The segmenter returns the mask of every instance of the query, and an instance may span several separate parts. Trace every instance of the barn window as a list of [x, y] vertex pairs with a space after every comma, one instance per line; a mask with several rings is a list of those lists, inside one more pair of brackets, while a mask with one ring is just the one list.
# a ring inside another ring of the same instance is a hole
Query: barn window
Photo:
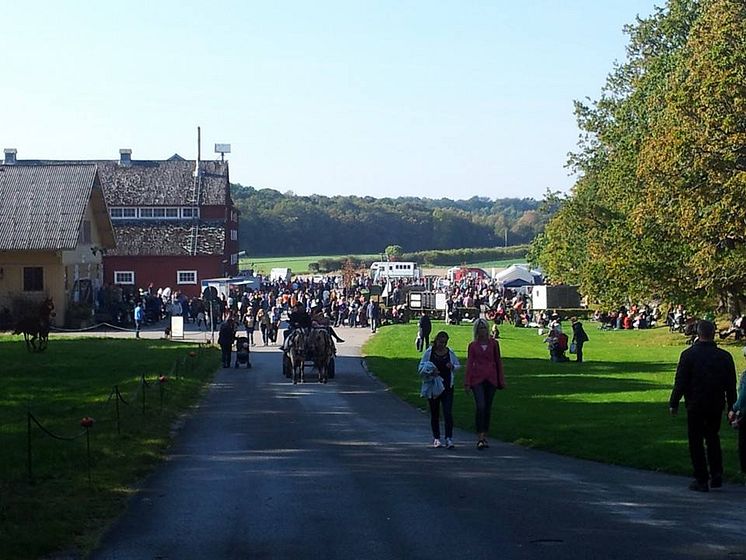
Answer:
[[231, 265], [239, 264], [238, 263], [238, 254], [232, 254], [231, 257], [230, 261]]
[[142, 218], [153, 218], [153, 208], [140, 208], [139, 211], [139, 217]]
[[117, 284], [130, 285], [134, 285], [135, 281], [135, 273], [132, 271], [114, 271], [114, 283]]
[[199, 216], [199, 209], [195, 207], [182, 207], [181, 210], [183, 219], [184, 218], [198, 218]]
[[166, 214], [165, 209], [166, 208], [153, 208], [153, 217], [156, 218], [164, 218]]
[[179, 209], [177, 208], [166, 208], [165, 211], [165, 217], [168, 218], [173, 218], [175, 219], [179, 217]]
[[23, 267], [23, 290], [27, 292], [38, 292], [44, 290], [44, 284], [43, 267]]
[[197, 284], [197, 271], [192, 270], [190, 271], [177, 271], [177, 284]]
[[238, 234], [237, 230], [233, 229], [230, 232], [230, 237], [232, 241], [237, 241], [238, 239]]
[[135, 208], [122, 208], [122, 217], [125, 218], [136, 218], [137, 214], [137, 209]]
[[111, 208], [110, 210], [110, 214], [112, 219], [121, 218], [123, 217], [123, 209], [121, 208]]

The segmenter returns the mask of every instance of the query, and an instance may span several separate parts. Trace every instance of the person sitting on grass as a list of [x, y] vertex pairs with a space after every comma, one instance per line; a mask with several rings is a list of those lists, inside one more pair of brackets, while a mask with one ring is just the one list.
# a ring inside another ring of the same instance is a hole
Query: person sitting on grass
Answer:
[[547, 343], [550, 355], [550, 360], [554, 362], [566, 362], [570, 360], [565, 354], [568, 348], [568, 336], [562, 332], [561, 325], [557, 322], [550, 332], [548, 337], [543, 341]]

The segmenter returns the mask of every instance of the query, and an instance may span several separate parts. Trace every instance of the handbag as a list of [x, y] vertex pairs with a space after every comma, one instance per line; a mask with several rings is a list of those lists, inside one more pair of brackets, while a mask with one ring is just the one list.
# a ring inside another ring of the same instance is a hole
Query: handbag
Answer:
[[570, 344], [569, 351], [572, 354], [576, 354], [577, 350], [577, 346], [575, 341]]

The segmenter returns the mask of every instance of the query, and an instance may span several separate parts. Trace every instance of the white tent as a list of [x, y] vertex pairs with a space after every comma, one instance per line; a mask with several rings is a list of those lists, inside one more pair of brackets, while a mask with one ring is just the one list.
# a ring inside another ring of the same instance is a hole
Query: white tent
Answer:
[[533, 285], [536, 281], [536, 277], [539, 272], [529, 270], [528, 268], [523, 266], [515, 264], [496, 274], [494, 278], [505, 286], [508, 287], [516, 287], [526, 285]]

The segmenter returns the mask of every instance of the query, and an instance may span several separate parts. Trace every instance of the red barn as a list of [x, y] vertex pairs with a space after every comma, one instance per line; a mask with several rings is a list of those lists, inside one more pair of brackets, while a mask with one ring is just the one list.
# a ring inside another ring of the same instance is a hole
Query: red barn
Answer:
[[96, 161], [117, 241], [116, 248], [105, 255], [103, 261], [105, 282], [122, 286], [163, 288], [170, 287], [191, 296], [199, 296], [201, 279], [236, 275], [238, 271], [238, 214], [230, 195], [230, 186], [227, 162], [211, 161], [188, 161], [177, 155], [165, 161], [147, 161], [131, 160], [131, 150], [120, 150], [120, 161]]

